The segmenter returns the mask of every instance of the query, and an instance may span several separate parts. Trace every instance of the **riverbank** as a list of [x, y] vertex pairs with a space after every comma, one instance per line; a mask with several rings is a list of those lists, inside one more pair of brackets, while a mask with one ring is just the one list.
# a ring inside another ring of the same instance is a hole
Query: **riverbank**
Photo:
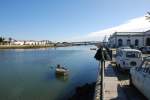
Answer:
[[55, 47], [53, 48], [60, 47], [66, 47], [64, 46], [57, 46], [53, 44], [49, 44], [51, 45], [0, 45], [0, 49], [34, 49], [38, 48], [36, 49], [41, 48], [48, 48]]
[[47, 45], [0, 45], [0, 49], [32, 49], [45, 48], [51, 48], [64, 47], [78, 46], [82, 46], [80, 45], [60, 45], [54, 44], [51, 44]]
[[25, 49], [38, 48], [43, 48], [54, 47], [54, 45], [0, 45], [0, 49]]

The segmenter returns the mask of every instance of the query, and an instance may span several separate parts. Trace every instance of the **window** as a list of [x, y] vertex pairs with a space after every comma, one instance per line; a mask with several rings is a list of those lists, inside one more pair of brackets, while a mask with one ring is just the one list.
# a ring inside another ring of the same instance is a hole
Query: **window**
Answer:
[[123, 43], [122, 39], [119, 39], [118, 42], [118, 46], [122, 46], [123, 44]]
[[143, 65], [142, 66], [142, 71], [146, 73], [150, 73], [150, 61], [144, 61]]
[[147, 68], [150, 67], [150, 62], [149, 61], [145, 61], [142, 66], [143, 68]]
[[131, 58], [140, 58], [141, 56], [141, 54], [137, 52], [127, 52], [126, 55], [126, 57]]
[[137, 38], [135, 41], [135, 46], [138, 46], [139, 44], [139, 40]]
[[117, 51], [116, 56], [120, 56], [120, 58], [123, 54], [123, 52], [121, 51]]
[[129, 38], [127, 41], [127, 45], [130, 46], [131, 44], [131, 40]]
[[146, 46], [150, 46], [150, 38], [147, 38], [146, 41]]

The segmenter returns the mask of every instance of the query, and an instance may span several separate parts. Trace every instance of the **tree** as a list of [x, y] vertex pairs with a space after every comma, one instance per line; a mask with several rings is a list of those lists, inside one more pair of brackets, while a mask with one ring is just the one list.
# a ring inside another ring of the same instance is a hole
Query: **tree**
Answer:
[[4, 44], [4, 38], [0, 37], [0, 44]]
[[11, 36], [10, 38], [9, 36], [9, 46], [12, 40]]
[[147, 20], [149, 20], [150, 23], [150, 12], [147, 12], [147, 15], [145, 16]]
[[0, 38], [0, 43], [4, 42], [3, 41], [3, 38], [1, 36]]

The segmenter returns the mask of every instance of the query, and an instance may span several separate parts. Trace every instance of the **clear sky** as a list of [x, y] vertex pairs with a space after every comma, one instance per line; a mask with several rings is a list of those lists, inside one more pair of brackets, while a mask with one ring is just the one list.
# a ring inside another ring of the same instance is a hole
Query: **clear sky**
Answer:
[[11, 37], [19, 40], [24, 39], [39, 40], [46, 39], [54, 41], [66, 41], [70, 40], [75, 37], [82, 37], [87, 35], [90, 33], [109, 28], [119, 25], [124, 22], [137, 17], [144, 16], [148, 10], [149, 12], [150, 10], [150, 0], [0, 0], [0, 36]]

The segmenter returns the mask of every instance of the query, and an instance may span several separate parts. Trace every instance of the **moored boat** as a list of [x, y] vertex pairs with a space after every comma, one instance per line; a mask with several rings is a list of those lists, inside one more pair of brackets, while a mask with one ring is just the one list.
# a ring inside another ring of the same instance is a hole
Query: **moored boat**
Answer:
[[98, 50], [95, 48], [90, 48], [90, 50]]
[[59, 75], [68, 75], [69, 71], [67, 68], [63, 67], [62, 67], [58, 64], [56, 68], [56, 74]]

